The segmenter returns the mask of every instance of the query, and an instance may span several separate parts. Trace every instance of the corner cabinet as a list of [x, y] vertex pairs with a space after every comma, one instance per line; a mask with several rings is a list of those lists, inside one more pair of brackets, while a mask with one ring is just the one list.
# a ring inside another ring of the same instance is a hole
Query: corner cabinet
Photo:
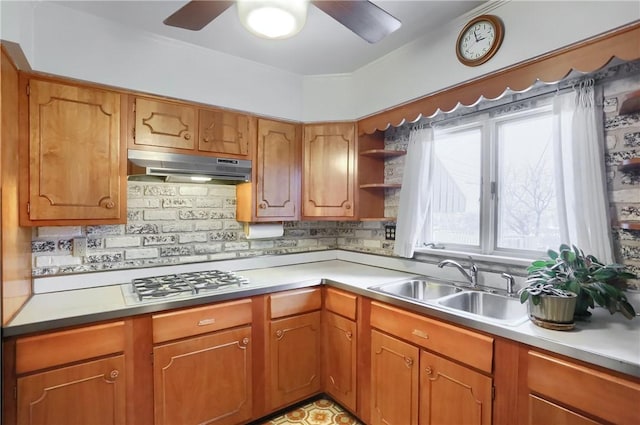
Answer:
[[28, 98], [25, 102], [28, 120], [22, 128], [28, 128], [29, 144], [23, 144], [20, 154], [22, 163], [21, 190], [21, 225], [29, 226], [52, 225], [112, 224], [126, 222], [126, 163], [124, 139], [121, 134], [121, 94], [95, 88], [35, 79], [22, 79]]
[[300, 125], [263, 119], [258, 119], [257, 126], [257, 137], [254, 155], [254, 163], [251, 182], [236, 185], [237, 196], [237, 207], [236, 220], [243, 222], [294, 221], [299, 219], [300, 209], [299, 205], [300, 153]]
[[303, 148], [302, 199], [302, 218], [308, 220], [331, 219], [355, 220], [356, 142], [355, 123], [329, 123], [304, 125]]

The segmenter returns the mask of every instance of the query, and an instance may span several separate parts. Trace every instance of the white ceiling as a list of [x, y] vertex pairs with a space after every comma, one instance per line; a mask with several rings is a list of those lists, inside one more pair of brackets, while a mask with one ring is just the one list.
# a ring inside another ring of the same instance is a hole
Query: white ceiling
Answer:
[[164, 25], [162, 21], [188, 1], [110, 1], [92, 0], [88, 1], [58, 1], [59, 4], [113, 21], [128, 27], [134, 27], [160, 36], [183, 41], [285, 70], [301, 75], [312, 75], [350, 73], [409, 42], [423, 36], [443, 24], [463, 15], [486, 1], [454, 0], [412, 0], [375, 0], [376, 4], [403, 22], [401, 28], [376, 44], [369, 44], [317, 8], [310, 5], [306, 24], [302, 31], [292, 38], [284, 40], [264, 40], [250, 34], [239, 24], [235, 4], [200, 31], [195, 32]]

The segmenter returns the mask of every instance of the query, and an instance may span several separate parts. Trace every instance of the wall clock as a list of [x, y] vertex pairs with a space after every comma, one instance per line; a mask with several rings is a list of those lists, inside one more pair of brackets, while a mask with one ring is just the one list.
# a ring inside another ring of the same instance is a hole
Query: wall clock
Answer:
[[468, 22], [461, 31], [456, 42], [456, 54], [459, 61], [465, 65], [470, 66], [477, 66], [489, 60], [498, 50], [502, 42], [504, 34], [503, 26], [501, 21], [497, 16], [491, 15], [481, 15]]

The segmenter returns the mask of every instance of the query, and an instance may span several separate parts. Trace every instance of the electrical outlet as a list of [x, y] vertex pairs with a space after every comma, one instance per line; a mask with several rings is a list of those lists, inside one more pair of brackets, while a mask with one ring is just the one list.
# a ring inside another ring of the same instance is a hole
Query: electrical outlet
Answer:
[[75, 237], [77, 238], [73, 238], [72, 249], [72, 256], [77, 257], [85, 257], [87, 254], [87, 238], [85, 237]]
[[395, 240], [396, 226], [394, 225], [385, 225], [385, 240]]

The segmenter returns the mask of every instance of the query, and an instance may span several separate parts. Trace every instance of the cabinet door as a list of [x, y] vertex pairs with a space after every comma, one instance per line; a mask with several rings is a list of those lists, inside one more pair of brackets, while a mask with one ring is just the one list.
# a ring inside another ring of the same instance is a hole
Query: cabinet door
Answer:
[[251, 326], [215, 333], [204, 336], [158, 346], [154, 348], [154, 397], [155, 425], [191, 424], [232, 424], [244, 422], [251, 418], [252, 410], [252, 391], [251, 346], [250, 342]]
[[491, 378], [465, 367], [428, 352], [422, 350], [420, 362], [420, 425], [490, 425], [492, 418], [492, 382]]
[[134, 146], [139, 145], [172, 148], [178, 152], [193, 153], [184, 151], [194, 151], [196, 146], [195, 142], [196, 120], [197, 122], [196, 108], [188, 105], [161, 101], [143, 98], [135, 98], [135, 127]]
[[355, 152], [356, 147], [355, 132], [355, 125], [350, 123], [326, 124], [308, 125], [304, 126], [303, 151], [303, 216], [310, 218], [354, 218]]
[[321, 390], [320, 373], [320, 312], [314, 312], [278, 320], [271, 321], [269, 339], [269, 365], [270, 371], [268, 375], [270, 400], [269, 405], [273, 410], [313, 395]]
[[372, 330], [371, 353], [371, 420], [373, 425], [414, 425], [418, 424], [419, 352], [418, 348], [375, 330]]
[[17, 382], [18, 404], [18, 424], [85, 425], [104, 425], [125, 424], [125, 397], [124, 356], [120, 355], [90, 362], [86, 362], [67, 367], [55, 369], [19, 378]]
[[357, 354], [356, 323], [330, 312], [326, 312], [324, 350], [325, 348], [325, 391], [345, 407], [355, 412], [356, 408], [356, 377]]
[[296, 125], [260, 119], [258, 123], [257, 152], [255, 172], [257, 177], [256, 192], [256, 217], [261, 218], [288, 220], [294, 220], [298, 218], [299, 205], [299, 140]]
[[251, 128], [252, 120], [250, 116], [229, 111], [210, 109], [202, 109], [197, 113], [199, 114], [198, 125], [198, 150], [204, 152], [209, 152], [223, 155], [226, 157], [235, 157], [243, 159], [249, 159], [250, 154]]
[[125, 179], [123, 151], [120, 142], [120, 95], [112, 92], [36, 80], [30, 80], [29, 111], [30, 140], [29, 147], [29, 220], [81, 220], [86, 219], [109, 220], [125, 220], [123, 205], [125, 194], [121, 193], [121, 180]]

